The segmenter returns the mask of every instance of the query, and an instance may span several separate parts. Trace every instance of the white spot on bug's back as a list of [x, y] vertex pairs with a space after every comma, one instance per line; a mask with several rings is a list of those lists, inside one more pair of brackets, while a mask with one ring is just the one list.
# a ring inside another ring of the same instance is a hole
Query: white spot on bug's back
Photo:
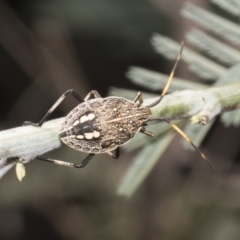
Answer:
[[80, 120], [81, 123], [88, 121], [88, 117], [84, 115], [84, 116], [81, 117]]
[[79, 139], [84, 139], [84, 136], [82, 135], [77, 135], [76, 138]]
[[89, 140], [93, 138], [93, 133], [92, 132], [90, 133], [84, 133], [84, 137], [88, 140]]
[[79, 124], [80, 123], [79, 120], [76, 120], [73, 124], [73, 126], [75, 126]]
[[100, 132], [96, 131], [93, 132], [93, 137], [96, 138], [98, 138], [100, 136]]
[[95, 118], [95, 114], [91, 113], [89, 115], [88, 113], [88, 118], [89, 120], [93, 120]]

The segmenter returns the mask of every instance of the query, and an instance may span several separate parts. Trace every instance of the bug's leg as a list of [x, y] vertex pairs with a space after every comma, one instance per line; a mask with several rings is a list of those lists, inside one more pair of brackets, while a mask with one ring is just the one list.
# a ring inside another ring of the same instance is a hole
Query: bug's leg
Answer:
[[88, 163], [95, 155], [96, 154], [90, 154], [79, 164], [74, 164], [73, 168], [74, 167], [77, 168], [81, 168], [85, 167]]
[[156, 135], [150, 131], [149, 131], [143, 127], [141, 127], [140, 132], [149, 136], [153, 137]]
[[100, 94], [95, 90], [91, 90], [84, 99], [86, 101], [91, 98], [101, 98]]
[[210, 161], [207, 158], [199, 149], [191, 140], [181, 129], [171, 122], [166, 120], [164, 121], [166, 122], [176, 131], [189, 143], [192, 145], [195, 150], [199, 153], [203, 160], [207, 161], [207, 162], [212, 169], [213, 171], [214, 169], [214, 168]]
[[141, 106], [143, 102], [142, 92], [137, 92], [137, 93], [134, 98], [133, 101], [135, 104], [138, 100], [139, 102], [139, 106]]
[[[42, 155], [36, 156], [35, 160], [36, 159], [40, 159], [39, 160], [45, 161], [59, 165], [70, 167], [81, 168], [85, 167], [88, 163], [95, 155], [96, 154], [90, 154], [79, 164], [72, 163], [59, 160], [48, 158]], [[26, 165], [29, 163], [24, 164], [24, 163], [22, 164]]]
[[111, 152], [106, 152], [108, 155], [115, 159], [119, 158], [120, 154], [120, 148], [118, 147], [115, 151], [115, 153]]
[[72, 89], [68, 90], [61, 95], [61, 96], [55, 103], [48, 111], [40, 121], [41, 122], [35, 123], [34, 123], [27, 121], [26, 121], [22, 124], [24, 125], [41, 126], [48, 118], [51, 114], [60, 104], [66, 97], [70, 94], [80, 102], [84, 102], [84, 100], [75, 90]]

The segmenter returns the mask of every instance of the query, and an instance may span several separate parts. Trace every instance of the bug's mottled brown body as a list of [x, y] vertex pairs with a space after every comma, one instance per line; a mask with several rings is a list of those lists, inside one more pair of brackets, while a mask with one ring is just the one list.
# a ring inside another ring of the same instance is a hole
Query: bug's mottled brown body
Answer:
[[80, 104], [71, 111], [66, 117], [60, 129], [60, 138], [65, 144], [77, 150], [92, 154], [105, 153], [114, 150], [120, 146], [127, 143], [141, 128], [151, 117], [150, 109], [146, 107], [141, 107], [136, 103], [120, 97], [109, 97], [105, 98], [97, 98], [88, 100]]

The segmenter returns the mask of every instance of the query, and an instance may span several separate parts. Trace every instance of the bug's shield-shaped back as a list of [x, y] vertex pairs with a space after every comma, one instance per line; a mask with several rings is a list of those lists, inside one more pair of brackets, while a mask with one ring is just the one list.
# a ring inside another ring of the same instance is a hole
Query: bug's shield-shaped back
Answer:
[[109, 98], [93, 99], [89, 100], [84, 103], [80, 104], [68, 114], [60, 130], [61, 134], [60, 135], [62, 141], [67, 145], [77, 150], [89, 153], [104, 153], [113, 150], [129, 141], [149, 119], [151, 114], [150, 110], [148, 108], [140, 107], [134, 102], [118, 97], [107, 97]]

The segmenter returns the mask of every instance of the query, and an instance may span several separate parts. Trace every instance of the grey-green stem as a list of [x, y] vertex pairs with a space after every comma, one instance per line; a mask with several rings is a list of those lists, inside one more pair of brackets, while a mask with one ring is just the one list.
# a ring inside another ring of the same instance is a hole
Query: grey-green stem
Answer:
[[[175, 92], [164, 97], [161, 103], [151, 109], [153, 116], [164, 118], [168, 120], [191, 118], [193, 123], [207, 124], [209, 122], [217, 115], [223, 112], [233, 110], [240, 107], [240, 83], [233, 83], [227, 85], [199, 90], [186, 90]], [[36, 156], [47, 152], [62, 146], [59, 137], [59, 129], [64, 118], [60, 118], [44, 123], [42, 127], [24, 126], [19, 127], [3, 131], [0, 132], [0, 179], [19, 159], [30, 160]], [[147, 105], [157, 99], [146, 99], [143, 105]]]

